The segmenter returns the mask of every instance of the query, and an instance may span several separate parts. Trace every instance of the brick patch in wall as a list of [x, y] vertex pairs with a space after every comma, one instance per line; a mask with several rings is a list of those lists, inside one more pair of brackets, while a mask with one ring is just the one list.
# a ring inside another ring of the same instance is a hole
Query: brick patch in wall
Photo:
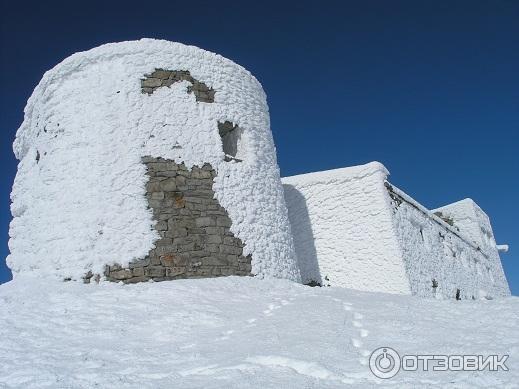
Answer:
[[209, 163], [199, 167], [195, 166], [190, 170], [183, 164], [178, 164], [173, 161], [160, 158], [144, 157], [143, 162], [147, 168], [148, 180], [146, 198], [156, 221], [155, 229], [161, 238], [155, 243], [156, 247], [143, 259], [131, 262], [127, 268], [123, 268], [119, 265], [107, 266], [105, 272], [106, 278], [111, 281], [120, 281], [131, 283], [153, 280], [158, 281], [188, 278], [199, 278], [235, 275], [242, 276], [251, 276], [251, 256], [243, 256], [244, 243], [230, 231], [231, 221], [226, 211], [214, 197], [213, 182], [216, 172]]
[[187, 81], [192, 84], [188, 87], [187, 92], [195, 95], [197, 101], [207, 103], [213, 103], [214, 101], [215, 91], [204, 83], [199, 81], [192, 77], [189, 71], [179, 70], [172, 70], [156, 69], [155, 71], [141, 79], [141, 86], [142, 92], [150, 95], [157, 89], [163, 87], [169, 87], [176, 82]]

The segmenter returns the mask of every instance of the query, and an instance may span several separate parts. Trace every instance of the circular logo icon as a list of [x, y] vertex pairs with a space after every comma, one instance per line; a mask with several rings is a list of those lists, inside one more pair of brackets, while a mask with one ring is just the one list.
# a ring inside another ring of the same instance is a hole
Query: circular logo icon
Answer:
[[399, 371], [401, 366], [401, 362], [399, 354], [393, 349], [389, 347], [382, 347], [373, 351], [370, 357], [369, 362], [369, 366], [371, 371], [375, 376], [379, 378], [386, 379], [394, 377]]

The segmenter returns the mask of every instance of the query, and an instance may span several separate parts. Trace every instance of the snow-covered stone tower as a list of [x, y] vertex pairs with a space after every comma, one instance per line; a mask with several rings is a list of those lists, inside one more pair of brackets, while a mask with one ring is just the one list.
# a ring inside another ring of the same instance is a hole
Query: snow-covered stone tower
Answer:
[[20, 162], [12, 194], [12, 214], [9, 264], [15, 277], [23, 273], [77, 280], [100, 276], [130, 282], [225, 275], [253, 275], [300, 280], [270, 126], [265, 93], [257, 80], [244, 68], [218, 55], [190, 46], [164, 41], [144, 39], [139, 41], [110, 44], [73, 55], [46, 73], [28, 101], [24, 121], [17, 133], [14, 150]]

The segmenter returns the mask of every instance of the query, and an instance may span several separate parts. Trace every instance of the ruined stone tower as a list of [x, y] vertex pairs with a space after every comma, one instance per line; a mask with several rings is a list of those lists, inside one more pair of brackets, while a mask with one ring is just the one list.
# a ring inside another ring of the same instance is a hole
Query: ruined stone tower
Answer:
[[13, 200], [9, 264], [15, 276], [24, 273], [87, 281], [93, 277], [126, 282], [234, 275], [251, 275], [299, 280], [299, 276], [270, 126], [266, 97], [259, 82], [244, 68], [218, 55], [190, 46], [164, 41], [146, 39], [138, 41], [109, 44], [71, 56], [45, 74], [27, 104], [24, 121], [17, 134], [14, 149], [20, 164], [12, 195]]

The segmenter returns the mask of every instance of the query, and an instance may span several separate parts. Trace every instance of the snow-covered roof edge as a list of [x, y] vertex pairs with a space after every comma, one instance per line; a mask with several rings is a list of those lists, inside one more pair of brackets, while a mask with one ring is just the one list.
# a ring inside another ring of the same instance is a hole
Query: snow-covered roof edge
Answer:
[[449, 208], [453, 208], [458, 206], [462, 206], [469, 205], [476, 207], [482, 210], [479, 206], [473, 199], [469, 198], [465, 198], [448, 204], [445, 204], [430, 211], [434, 211], [432, 212], [441, 211], [442, 209]]
[[391, 185], [391, 190], [403, 199], [408, 203], [412, 205], [428, 216], [443, 227], [451, 232], [467, 243], [469, 245], [475, 249], [481, 251], [484, 255], [488, 255], [482, 251], [480, 247], [476, 244], [463, 233], [450, 225], [438, 216], [434, 214], [434, 210], [430, 210], [417, 201], [400, 189], [396, 187], [392, 184], [388, 182], [387, 184]]
[[[453, 227], [433, 213], [439, 209], [430, 210], [400, 189], [387, 181], [387, 178], [390, 174], [386, 167], [380, 162], [374, 161], [367, 164], [318, 172], [309, 173], [286, 177], [282, 177], [283, 184], [301, 185], [318, 183], [323, 184], [340, 181], [348, 181], [361, 179], [378, 172], [383, 173], [386, 178], [386, 182], [390, 189], [408, 203], [415, 207], [443, 227], [459, 237], [477, 251], [482, 249], [470, 239], [467, 235]], [[446, 206], [469, 203], [477, 208], [482, 209], [472, 199], [467, 198]]]
[[382, 173], [385, 177], [389, 176], [389, 172], [383, 164], [377, 161], [373, 161], [366, 164], [343, 168], [333, 169], [324, 171], [307, 173], [303, 174], [285, 177], [282, 177], [283, 184], [293, 184], [302, 185], [306, 184], [327, 183], [339, 181], [350, 181], [364, 178], [378, 172]]

